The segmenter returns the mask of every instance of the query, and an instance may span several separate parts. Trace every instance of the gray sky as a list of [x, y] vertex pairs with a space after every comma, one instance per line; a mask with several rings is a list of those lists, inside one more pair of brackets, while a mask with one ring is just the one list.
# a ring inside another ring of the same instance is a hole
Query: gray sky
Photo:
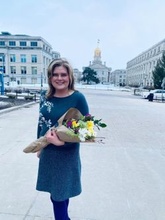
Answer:
[[165, 16], [165, 0], [89, 0], [32, 0], [12, 0], [8, 1], [0, 0], [1, 9], [0, 18], [0, 31], [7, 31], [13, 34], [25, 34], [33, 36], [41, 36], [50, 43], [55, 51], [59, 51], [62, 57], [66, 58], [70, 61], [74, 68], [79, 68], [81, 71], [83, 66], [89, 66], [89, 61], [93, 61], [94, 51], [97, 46], [97, 40], [100, 39], [100, 43], [99, 46], [102, 52], [102, 61], [105, 61], [107, 66], [112, 68], [112, 70], [126, 68], [126, 63], [139, 54], [165, 38], [165, 30], [164, 26]]

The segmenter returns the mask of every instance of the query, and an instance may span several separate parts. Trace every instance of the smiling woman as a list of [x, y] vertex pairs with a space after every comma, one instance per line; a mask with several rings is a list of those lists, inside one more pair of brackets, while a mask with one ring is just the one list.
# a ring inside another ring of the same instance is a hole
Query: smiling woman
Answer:
[[55, 130], [50, 129], [52, 126], [57, 125], [59, 120], [70, 108], [74, 108], [78, 109], [83, 116], [89, 113], [88, 105], [86, 100], [83, 94], [75, 90], [74, 85], [74, 81], [73, 70], [69, 63], [66, 59], [56, 59], [51, 62], [48, 68], [47, 76], [48, 80], [48, 92], [41, 94], [40, 108], [38, 126], [38, 138], [45, 136], [46, 140], [49, 144], [38, 153], [37, 154], [39, 158], [39, 165], [37, 183], [36, 189], [40, 191], [50, 192], [50, 197], [53, 204], [54, 216], [56, 220], [69, 220], [68, 212], [69, 198], [79, 195], [81, 192], [81, 164], [79, 148], [81, 143], [70, 142], [66, 142], [59, 139], [55, 131]]

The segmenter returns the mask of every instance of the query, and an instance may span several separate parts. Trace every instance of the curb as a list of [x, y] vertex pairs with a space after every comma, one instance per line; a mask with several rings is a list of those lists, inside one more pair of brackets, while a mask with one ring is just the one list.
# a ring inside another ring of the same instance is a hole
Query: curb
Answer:
[[40, 103], [38, 101], [34, 102], [35, 101], [31, 102], [25, 104], [12, 107], [11, 107], [4, 109], [0, 110], [0, 115], [7, 113], [12, 111], [17, 110], [21, 108], [25, 108], [24, 107], [36, 104]]

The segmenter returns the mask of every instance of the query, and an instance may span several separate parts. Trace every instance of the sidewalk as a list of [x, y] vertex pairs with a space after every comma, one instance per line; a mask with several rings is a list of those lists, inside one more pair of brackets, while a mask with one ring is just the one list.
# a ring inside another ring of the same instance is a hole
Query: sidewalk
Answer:
[[[80, 196], [70, 199], [69, 213], [71, 220], [165, 220], [165, 115], [165, 103], [149, 102], [131, 94], [129, 92], [82, 89], [88, 101], [90, 108], [90, 112], [98, 118], [102, 118], [103, 121], [107, 123], [108, 127], [97, 132], [99, 137], [105, 137], [105, 144], [82, 144], [81, 148], [82, 170], [82, 181], [83, 191]], [[0, 220], [54, 220], [52, 209], [48, 193], [37, 192], [35, 189], [38, 165], [38, 159], [35, 154], [26, 154], [21, 151], [36, 138], [36, 131], [38, 116], [38, 103], [12, 111], [6, 113], [0, 114], [0, 197]]]

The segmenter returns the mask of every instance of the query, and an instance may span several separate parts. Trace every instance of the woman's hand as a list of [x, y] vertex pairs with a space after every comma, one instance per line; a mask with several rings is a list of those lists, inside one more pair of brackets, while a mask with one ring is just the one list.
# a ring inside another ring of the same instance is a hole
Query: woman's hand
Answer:
[[60, 140], [56, 134], [55, 130], [48, 130], [48, 131], [45, 136], [48, 142], [53, 144], [57, 146], [61, 146], [64, 145], [64, 142]]
[[41, 151], [38, 151], [37, 153], [37, 157], [40, 158]]

